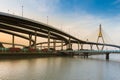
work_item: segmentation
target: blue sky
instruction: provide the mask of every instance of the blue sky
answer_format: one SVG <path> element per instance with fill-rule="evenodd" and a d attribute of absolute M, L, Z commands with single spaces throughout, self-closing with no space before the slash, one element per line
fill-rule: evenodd
<path fill-rule="evenodd" d="M 120 18 L 119 20 L 120 14 L 120 0 L 0 0 L 0 11 L 21 16 L 22 11 L 21 8 L 22 4 L 24 7 L 24 17 L 25 17 L 37 20 L 38 21 L 46 23 L 46 16 L 49 16 L 49 25 L 51 25 L 55 27 L 63 30 L 69 33 L 70 31 L 70 34 L 80 38 L 81 39 L 86 40 L 86 36 L 87 38 L 93 32 L 98 29 L 100 23 L 102 26 L 104 30 L 111 38 L 116 44 L 120 44 L 120 23 Z M 9 9 L 9 13 L 8 11 Z"/>
<path fill-rule="evenodd" d="M 80 14 L 83 13 L 83 14 L 85 13 L 98 16 L 115 16 L 119 14 L 120 12 L 120 0 L 28 0 L 30 1 L 26 0 L 1 0 L 0 2 L 1 6 L 4 6 L 4 8 L 12 10 L 18 10 L 20 11 L 20 6 L 23 5 L 24 5 L 26 12 L 27 10 L 29 11 L 33 11 L 40 12 L 38 11 L 45 12 L 49 9 L 49 11 L 47 12 L 51 13 L 51 11 L 53 15 L 53 13 L 56 14 L 74 14 L 76 12 Z M 14 12 L 16 11 L 12 11 Z M 46 12 L 45 14 L 47 14 Z"/>
<path fill-rule="evenodd" d="M 60 13 L 63 12 L 67 14 L 72 13 L 77 11 L 78 13 L 82 12 L 86 12 L 86 13 L 95 15 L 100 16 L 98 15 L 103 16 L 109 16 L 107 15 L 111 16 L 115 16 L 119 14 L 120 12 L 119 8 L 120 10 L 120 1 L 116 0 L 68 0 L 70 1 L 66 0 L 60 0 L 59 5 L 59 9 L 58 9 Z"/>

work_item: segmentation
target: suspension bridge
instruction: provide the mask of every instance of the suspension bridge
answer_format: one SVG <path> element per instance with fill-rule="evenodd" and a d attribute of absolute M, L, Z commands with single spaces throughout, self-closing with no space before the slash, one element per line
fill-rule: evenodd
<path fill-rule="evenodd" d="M 0 12 L 0 32 L 3 33 L 8 34 L 12 36 L 11 43 L 5 42 L 0 41 L 0 54 L 11 54 L 9 55 L 18 54 L 34 54 L 41 55 L 47 54 L 45 55 L 50 55 L 51 52 L 51 55 L 61 54 L 76 55 L 83 55 L 88 57 L 89 55 L 102 54 L 106 54 L 106 59 L 109 59 L 109 54 L 112 53 L 120 53 L 120 50 L 104 50 L 105 45 L 106 46 L 113 47 L 120 49 L 120 47 L 119 45 L 109 44 L 105 43 L 104 37 L 103 36 L 101 24 L 100 24 L 99 28 L 99 32 L 98 37 L 96 42 L 94 42 L 84 41 L 63 31 L 60 30 L 50 25 L 43 23 L 30 19 L 23 17 L 10 14 L 6 13 Z M 28 45 L 24 44 L 25 43 L 19 44 L 20 43 L 15 43 L 15 37 L 18 37 L 28 41 Z M 72 47 L 73 44 L 77 44 L 78 46 L 78 50 L 73 50 Z M 84 49 L 84 45 L 90 45 L 90 49 L 89 50 Z M 39 42 L 41 41 L 37 39 L 39 38 L 43 38 L 47 40 L 48 41 L 43 40 L 43 42 Z M 9 48 L 5 48 L 4 45 L 10 45 L 11 47 Z M 97 50 L 95 50 L 94 51 L 93 46 L 96 46 L 97 48 Z M 101 37 L 102 41 L 100 44 L 99 40 Z M 57 48 L 60 48 L 60 50 L 57 50 Z M 20 47 L 15 47 L 18 46 Z M 101 46 L 103 47 L 98 47 Z M 9 38 L 8 40 L 10 40 Z"/>

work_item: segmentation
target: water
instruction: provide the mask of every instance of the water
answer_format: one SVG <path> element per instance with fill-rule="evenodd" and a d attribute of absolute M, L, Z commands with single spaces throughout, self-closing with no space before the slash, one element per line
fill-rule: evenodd
<path fill-rule="evenodd" d="M 110 55 L 110 59 L 111 60 L 107 61 L 103 58 L 105 57 L 104 55 L 98 56 L 93 56 L 86 59 L 79 57 L 51 57 L 45 58 L 27 59 L 23 59 L 5 60 L 0 60 L 0 80 L 120 80 L 120 55 L 116 55 L 118 54 L 114 55 Z"/>

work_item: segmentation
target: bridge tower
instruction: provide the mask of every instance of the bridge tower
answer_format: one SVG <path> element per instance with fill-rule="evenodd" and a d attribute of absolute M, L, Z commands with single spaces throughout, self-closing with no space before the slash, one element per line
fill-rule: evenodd
<path fill-rule="evenodd" d="M 100 39 L 102 39 L 102 43 L 105 43 L 103 35 L 101 23 L 99 26 L 99 31 L 98 35 L 97 42 L 98 43 Z M 97 48 L 98 50 L 102 50 L 104 49 L 104 44 L 101 48 L 101 49 L 100 48 L 97 44 Z"/>

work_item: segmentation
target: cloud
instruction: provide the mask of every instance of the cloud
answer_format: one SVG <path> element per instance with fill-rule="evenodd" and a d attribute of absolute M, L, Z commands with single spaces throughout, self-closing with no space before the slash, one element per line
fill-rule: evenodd
<path fill-rule="evenodd" d="M 91 41 L 92 41 L 96 42 L 97 40 L 99 25 L 100 24 L 102 24 L 102 27 L 104 32 L 105 38 L 107 40 L 105 40 L 107 43 L 118 44 L 120 43 L 120 36 L 119 38 L 120 34 L 119 36 L 120 29 L 120 25 L 119 20 L 120 22 L 119 15 L 114 17 L 101 17 L 88 14 L 83 14 L 85 15 L 79 15 L 75 16 L 75 15 L 71 15 L 71 18 L 64 19 L 66 17 L 62 18 L 64 17 L 59 18 L 59 19 L 63 18 L 63 22 L 62 20 L 61 23 L 63 23 L 63 26 L 65 30 L 66 31 L 71 34 L 79 38 L 79 39 L 86 40 L 87 38 Z M 58 22 L 56 21 L 56 23 L 60 23 Z M 72 17 L 74 16 L 74 18 Z"/>
<path fill-rule="evenodd" d="M 119 33 L 120 27 L 120 22 L 119 24 L 120 18 L 119 20 L 120 15 L 109 17 L 111 16 L 107 17 L 98 16 L 91 14 L 88 13 L 83 10 L 74 12 L 67 14 L 63 14 L 59 13 L 58 15 L 56 12 L 58 8 L 59 10 L 59 4 L 60 0 L 30 0 L 31 4 L 30 5 L 34 5 L 36 4 L 35 8 L 37 9 L 36 12 L 33 12 L 32 15 L 35 15 L 37 11 L 37 15 L 38 21 L 40 17 L 41 19 L 40 21 L 47 23 L 46 22 L 46 17 L 44 17 L 42 18 L 41 14 L 42 15 L 46 15 L 44 16 L 50 15 L 49 18 L 49 24 L 55 26 L 55 27 L 60 29 L 61 23 L 62 25 L 62 29 L 64 29 L 64 31 L 68 32 L 69 34 L 69 28 L 71 32 L 70 33 L 71 34 L 77 37 L 79 36 L 80 39 L 86 40 L 87 36 L 88 38 L 92 37 L 89 35 L 93 34 L 97 34 L 96 29 L 97 31 L 99 27 L 99 24 L 102 24 L 102 27 L 105 32 L 110 36 L 114 43 L 115 41 L 116 45 L 118 43 L 120 43 Z M 117 0 L 113 3 L 117 4 L 120 3 L 120 0 Z M 95 40 L 97 36 L 98 35 L 94 35 L 94 41 L 97 41 Z M 35 6 L 31 6 L 33 7 Z M 96 33 L 94 33 L 95 31 Z M 56 15 L 58 16 L 55 16 Z"/>
<path fill-rule="evenodd" d="M 116 0 L 112 3 L 115 4 L 119 4 L 120 2 L 120 0 Z"/>
<path fill-rule="evenodd" d="M 59 5 L 60 0 L 32 0 L 26 1 L 28 0 L 23 0 L 23 2 L 19 4 L 19 7 L 16 8 L 20 10 L 15 12 L 19 12 L 21 15 L 21 5 L 22 3 L 25 7 L 24 6 L 24 11 L 25 17 L 31 18 L 39 21 L 42 22 L 46 23 L 46 16 L 49 16 L 49 24 L 54 26 L 55 27 L 63 30 L 68 33 L 77 37 L 80 39 L 85 40 L 88 38 L 92 41 L 91 37 L 91 34 L 95 34 L 96 35 L 92 35 L 94 38 L 94 40 L 96 43 L 97 31 L 99 27 L 99 24 L 102 24 L 102 27 L 104 31 L 108 34 L 113 41 L 114 42 L 117 44 L 119 44 L 120 42 L 120 34 L 119 36 L 120 28 L 120 22 L 119 24 L 120 18 L 119 20 L 120 15 L 118 15 L 114 17 L 106 17 L 98 16 L 91 14 L 88 13 L 83 10 L 77 11 L 79 9 L 76 9 L 76 12 L 69 13 L 65 14 L 64 12 L 58 13 L 57 12 L 60 6 Z M 10 6 L 9 3 L 5 3 L 9 0 L 5 0 L 4 5 L 2 2 L 1 5 L 2 5 L 0 9 L 5 9 L 5 7 L 7 7 L 13 9 L 17 6 L 17 5 Z M 116 4 L 120 3 L 120 0 L 117 0 L 113 3 Z M 14 0 L 11 4 L 15 4 Z M 6 10 L 7 12 L 7 9 Z"/>
<path fill-rule="evenodd" d="M 60 0 L 35 0 L 37 5 L 39 6 L 37 6 L 38 10 L 39 11 L 44 13 L 49 12 L 54 12 L 56 10 Z"/>

